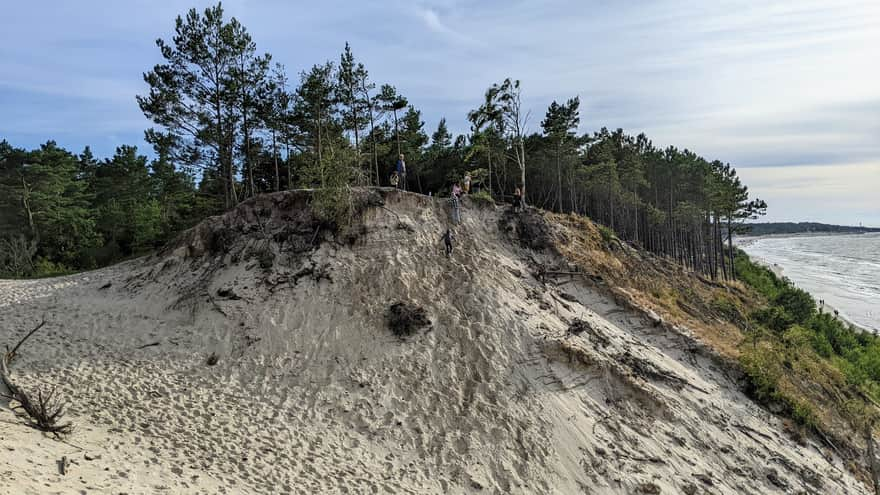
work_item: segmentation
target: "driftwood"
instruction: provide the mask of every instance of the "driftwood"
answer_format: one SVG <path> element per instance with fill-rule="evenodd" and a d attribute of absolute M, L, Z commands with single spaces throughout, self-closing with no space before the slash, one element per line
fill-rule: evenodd
<path fill-rule="evenodd" d="M 29 418 L 28 425 L 36 429 L 53 434 L 57 437 L 70 433 L 72 429 L 72 423 L 58 423 L 64 415 L 64 405 L 57 402 L 54 398 L 55 389 L 54 388 L 44 395 L 42 390 L 38 390 L 36 398 L 34 398 L 13 382 L 9 370 L 9 366 L 21 346 L 35 333 L 45 325 L 45 321 L 43 321 L 21 339 L 12 349 L 5 352 L 0 360 L 0 378 L 9 392 L 8 398 L 19 403 L 12 409 L 23 410 Z"/>

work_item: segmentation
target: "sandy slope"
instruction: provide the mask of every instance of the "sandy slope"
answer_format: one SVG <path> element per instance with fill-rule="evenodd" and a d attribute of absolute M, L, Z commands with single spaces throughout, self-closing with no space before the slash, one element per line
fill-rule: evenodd
<path fill-rule="evenodd" d="M 256 223 L 253 235 L 229 239 L 221 253 L 211 255 L 196 233 L 173 252 L 77 276 L 35 281 L 0 281 L 0 342 L 13 342 L 43 318 L 49 323 L 23 349 L 12 370 L 23 385 L 56 384 L 67 400 L 78 430 L 62 444 L 27 428 L 4 405 L 0 411 L 0 493 L 658 493 L 867 493 L 829 452 L 808 440 L 801 446 L 784 433 L 778 420 L 749 401 L 713 359 L 690 351 L 690 341 L 656 328 L 641 315 L 620 307 L 602 293 L 575 280 L 560 289 L 546 288 L 530 276 L 529 259 L 552 261 L 553 255 L 531 253 L 498 230 L 502 212 L 465 203 L 464 224 L 456 229 L 460 243 L 451 259 L 442 256 L 439 238 L 448 217 L 444 201 L 410 195 L 387 194 L 384 207 L 367 210 L 363 235 L 350 247 L 325 241 L 317 251 L 303 253 L 267 238 L 291 220 L 282 194 L 257 199 L 221 221 L 227 224 Z M 402 342 L 385 329 L 385 310 L 398 299 L 411 301 L 427 309 L 433 326 Z M 267 246 L 276 254 L 267 272 L 250 253 Z M 568 336 L 567 329 L 575 317 L 586 322 L 584 333 Z M 64 455 L 74 462 L 63 477 L 55 464 Z M 216 367 L 205 364 L 212 351 L 221 357 Z M 315 280 L 303 266 L 333 278 Z"/>

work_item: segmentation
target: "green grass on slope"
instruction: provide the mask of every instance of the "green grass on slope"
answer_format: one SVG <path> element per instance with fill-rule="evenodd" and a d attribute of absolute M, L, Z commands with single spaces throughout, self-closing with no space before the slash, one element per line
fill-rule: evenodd
<path fill-rule="evenodd" d="M 746 254 L 738 250 L 734 259 L 737 277 L 766 298 L 768 304 L 749 315 L 752 329 L 742 348 L 741 361 L 750 381 L 750 391 L 759 401 L 780 403 L 789 415 L 801 424 L 812 427 L 828 427 L 835 417 L 841 419 L 853 428 L 860 428 L 869 419 L 870 401 L 880 402 L 880 337 L 852 326 L 830 314 L 820 311 L 810 294 L 794 286 L 788 279 L 778 277 L 769 269 L 751 261 Z"/>

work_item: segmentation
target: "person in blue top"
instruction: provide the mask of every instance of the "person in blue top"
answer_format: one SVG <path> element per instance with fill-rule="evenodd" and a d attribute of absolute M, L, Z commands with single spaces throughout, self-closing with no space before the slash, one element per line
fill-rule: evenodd
<path fill-rule="evenodd" d="M 399 182 L 402 189 L 406 191 L 406 162 L 405 164 L 404 154 L 400 154 L 399 157 L 396 168 L 397 174 L 399 178 Z"/>

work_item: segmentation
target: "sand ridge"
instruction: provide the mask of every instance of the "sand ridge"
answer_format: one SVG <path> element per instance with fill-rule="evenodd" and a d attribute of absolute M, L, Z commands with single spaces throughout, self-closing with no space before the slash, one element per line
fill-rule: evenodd
<path fill-rule="evenodd" d="M 37 281 L 0 281 L 0 342 L 16 339 L 44 318 L 48 324 L 23 350 L 12 371 L 24 386 L 55 385 L 67 400 L 77 431 L 62 444 L 25 427 L 6 407 L 0 408 L 0 493 L 442 493 L 868 493 L 825 448 L 810 441 L 800 445 L 783 432 L 780 421 L 748 400 L 712 357 L 692 353 L 681 335 L 664 332 L 639 313 L 621 307 L 600 291 L 576 280 L 560 289 L 546 287 L 529 275 L 533 259 L 553 262 L 553 254 L 534 253 L 511 241 L 500 228 L 503 211 L 465 203 L 454 256 L 443 257 L 440 236 L 448 224 L 448 206 L 443 200 L 391 193 L 382 207 L 365 211 L 364 231 L 351 246 L 325 241 L 316 251 L 291 254 L 284 246 L 251 239 L 233 239 L 223 252 L 192 255 L 183 249 L 85 274 Z M 432 326 L 401 342 L 386 329 L 384 317 L 389 304 L 404 299 L 427 309 Z M 268 271 L 246 252 L 269 244 L 275 256 Z M 55 464 L 63 455 L 75 461 L 66 477 L 59 475 Z M 295 277 L 306 266 L 329 277 Z M 587 325 L 577 336 L 567 331 L 576 318 Z M 215 366 L 205 363 L 213 352 L 220 358 Z"/>

